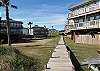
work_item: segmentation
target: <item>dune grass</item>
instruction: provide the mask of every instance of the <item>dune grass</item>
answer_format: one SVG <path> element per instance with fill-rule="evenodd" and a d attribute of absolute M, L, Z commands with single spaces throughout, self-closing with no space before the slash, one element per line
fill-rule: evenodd
<path fill-rule="evenodd" d="M 90 58 L 88 59 L 95 58 L 100 57 L 100 56 L 97 52 L 97 50 L 100 50 L 100 45 L 96 45 L 82 44 L 78 44 L 74 43 L 74 41 L 69 38 L 65 36 L 64 37 L 64 41 L 65 39 L 66 46 L 68 46 L 74 54 L 78 60 L 80 64 L 84 61 L 84 60 Z M 87 66 L 80 66 L 82 67 L 84 71 L 91 71 L 89 70 L 88 70 Z"/>

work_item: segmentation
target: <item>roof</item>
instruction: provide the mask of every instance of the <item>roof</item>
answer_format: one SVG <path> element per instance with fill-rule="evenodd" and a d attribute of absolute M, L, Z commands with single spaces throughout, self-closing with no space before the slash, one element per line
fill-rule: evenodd
<path fill-rule="evenodd" d="M 33 27 L 31 28 L 43 28 L 45 27 L 35 26 Z"/>
<path fill-rule="evenodd" d="M 91 4 L 95 2 L 100 1 L 100 0 L 83 0 L 85 1 L 78 3 L 80 4 L 76 4 L 72 6 L 71 6 L 69 10 L 74 10 L 87 5 Z"/>
<path fill-rule="evenodd" d="M 9 22 L 12 23 L 19 23 L 23 24 L 23 22 L 22 21 L 18 21 L 10 19 Z M 8 20 L 1 20 L 1 22 L 6 22 Z"/>
<path fill-rule="evenodd" d="M 36 25 L 31 28 L 38 28 L 45 29 L 49 29 L 47 28 L 44 26 L 44 27 Z"/>

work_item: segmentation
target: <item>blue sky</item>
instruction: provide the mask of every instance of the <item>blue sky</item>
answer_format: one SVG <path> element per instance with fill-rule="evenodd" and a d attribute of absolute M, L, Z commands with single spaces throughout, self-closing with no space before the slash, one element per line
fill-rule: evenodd
<path fill-rule="evenodd" d="M 30 21 L 33 22 L 33 26 L 36 25 L 43 26 L 45 25 L 49 28 L 51 28 L 51 26 L 55 26 L 53 27 L 58 30 L 63 30 L 64 28 L 65 22 L 67 21 L 67 17 L 68 9 L 72 4 L 80 2 L 82 0 L 10 0 L 11 2 L 11 4 L 16 4 L 14 5 L 18 6 L 18 9 L 14 9 L 10 8 L 10 18 L 13 18 L 15 20 L 23 21 L 24 24 L 23 25 L 24 27 L 28 27 L 27 23 Z M 0 14 L 3 20 L 4 18 L 5 20 L 5 13 L 3 8 L 1 9 L 0 7 Z"/>

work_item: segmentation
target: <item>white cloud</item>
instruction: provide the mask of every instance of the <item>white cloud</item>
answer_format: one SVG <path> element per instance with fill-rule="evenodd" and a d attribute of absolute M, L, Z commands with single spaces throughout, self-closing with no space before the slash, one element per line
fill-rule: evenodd
<path fill-rule="evenodd" d="M 27 22 L 32 21 L 34 26 L 35 24 L 42 25 L 48 25 L 46 26 L 55 25 L 64 25 L 66 20 L 66 15 L 65 11 L 67 10 L 66 7 L 56 5 L 52 5 L 42 4 L 41 7 L 34 8 L 32 9 L 33 8 L 29 9 L 20 9 L 20 8 L 16 10 L 12 9 L 10 9 L 10 17 L 16 20 L 23 21 L 26 28 L 28 26 L 27 23 Z"/>

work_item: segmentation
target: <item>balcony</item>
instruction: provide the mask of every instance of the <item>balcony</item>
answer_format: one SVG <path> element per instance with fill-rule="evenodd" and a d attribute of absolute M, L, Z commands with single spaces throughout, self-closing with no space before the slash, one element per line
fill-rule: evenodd
<path fill-rule="evenodd" d="M 96 28 L 100 28 L 100 18 L 99 20 L 87 21 L 87 22 L 75 23 L 73 27 L 74 30 L 79 29 L 87 29 Z"/>
<path fill-rule="evenodd" d="M 10 34 L 22 34 L 22 29 L 10 29 Z M 2 33 L 3 34 L 7 34 L 7 29 L 1 29 L 0 31 L 0 35 Z"/>
<path fill-rule="evenodd" d="M 91 14 L 95 13 L 100 12 L 100 7 L 99 6 L 95 8 L 88 8 L 90 9 L 85 8 L 84 7 L 83 10 L 80 11 L 81 10 L 76 10 L 71 12 L 70 14 L 69 12 L 68 19 L 72 19 L 78 17 Z M 84 10 L 84 8 L 85 9 L 87 10 Z"/>

